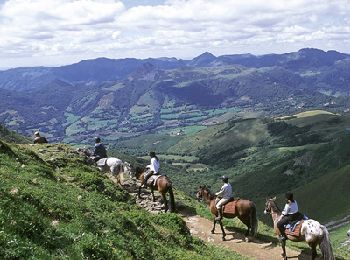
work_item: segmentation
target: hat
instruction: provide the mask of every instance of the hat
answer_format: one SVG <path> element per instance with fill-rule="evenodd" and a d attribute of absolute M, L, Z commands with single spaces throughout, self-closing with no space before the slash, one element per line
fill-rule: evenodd
<path fill-rule="evenodd" d="M 228 177 L 224 175 L 222 176 L 218 179 L 222 179 L 224 181 L 228 181 Z"/>
<path fill-rule="evenodd" d="M 288 200 L 293 201 L 293 193 L 289 191 L 287 193 L 286 191 L 285 198 Z"/>
<path fill-rule="evenodd" d="M 100 137 L 95 137 L 95 142 L 98 143 L 101 141 Z"/>
<path fill-rule="evenodd" d="M 40 135 L 39 131 L 35 131 L 34 134 L 35 135 Z"/>
<path fill-rule="evenodd" d="M 156 156 L 156 153 L 153 151 L 152 150 L 149 154 L 149 156 L 154 157 Z"/>

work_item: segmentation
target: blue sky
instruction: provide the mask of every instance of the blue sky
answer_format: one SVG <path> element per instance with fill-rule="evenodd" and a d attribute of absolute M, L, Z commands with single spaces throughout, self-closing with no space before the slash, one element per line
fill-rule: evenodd
<path fill-rule="evenodd" d="M 216 55 L 240 53 L 262 54 L 292 52 L 305 47 L 311 47 L 350 53 L 350 1 L 346 0 L 181 0 L 123 0 L 9 0 L 0 0 L 0 68 L 24 66 L 57 66 L 99 57 L 118 58 L 133 57 L 137 58 L 160 57 L 174 57 L 188 59 L 207 51 Z"/>

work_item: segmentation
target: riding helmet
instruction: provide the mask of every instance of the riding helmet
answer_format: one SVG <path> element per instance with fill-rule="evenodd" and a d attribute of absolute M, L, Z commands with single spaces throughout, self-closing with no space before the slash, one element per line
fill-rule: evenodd
<path fill-rule="evenodd" d="M 150 157 L 155 157 L 156 155 L 157 154 L 153 151 L 152 150 L 149 154 Z"/>
<path fill-rule="evenodd" d="M 95 137 L 95 143 L 100 143 L 101 141 L 100 137 Z"/>

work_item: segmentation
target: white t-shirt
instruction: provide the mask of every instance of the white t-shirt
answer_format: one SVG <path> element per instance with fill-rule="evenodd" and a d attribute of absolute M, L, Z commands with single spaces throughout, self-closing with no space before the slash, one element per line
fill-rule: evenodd
<path fill-rule="evenodd" d="M 284 208 L 282 212 L 282 215 L 289 215 L 294 214 L 298 212 L 298 205 L 296 201 L 294 199 L 294 202 L 288 203 L 286 203 Z"/>
<path fill-rule="evenodd" d="M 146 167 L 148 168 L 155 173 L 155 174 L 159 172 L 160 165 L 158 160 L 157 159 L 153 157 L 152 159 L 151 157 L 151 164 Z"/>
<path fill-rule="evenodd" d="M 228 183 L 224 183 L 224 185 L 222 186 L 220 191 L 216 193 L 216 195 L 222 197 L 224 199 L 230 199 L 232 196 L 232 186 Z"/>

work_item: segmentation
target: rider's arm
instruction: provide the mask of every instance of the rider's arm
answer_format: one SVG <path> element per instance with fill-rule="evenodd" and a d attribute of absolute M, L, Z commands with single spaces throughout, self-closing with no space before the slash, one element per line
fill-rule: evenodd
<path fill-rule="evenodd" d="M 284 208 L 282 212 L 282 214 L 283 216 L 287 215 L 290 209 L 290 207 L 289 203 L 286 203 Z"/>
<path fill-rule="evenodd" d="M 217 196 L 222 196 L 225 190 L 225 188 L 226 187 L 222 186 L 220 191 L 215 194 Z"/>

